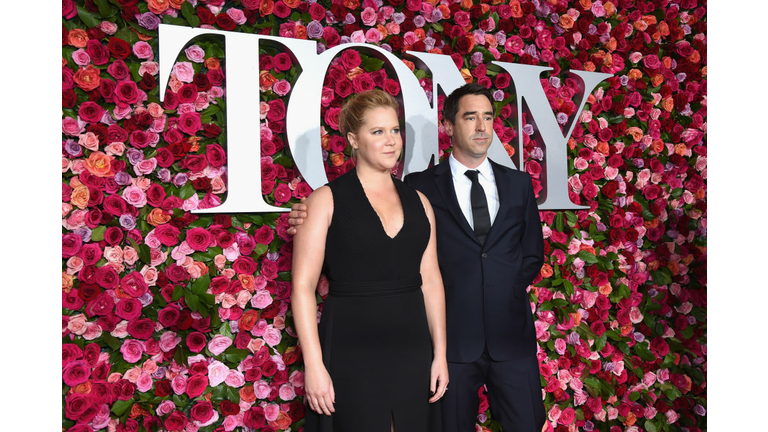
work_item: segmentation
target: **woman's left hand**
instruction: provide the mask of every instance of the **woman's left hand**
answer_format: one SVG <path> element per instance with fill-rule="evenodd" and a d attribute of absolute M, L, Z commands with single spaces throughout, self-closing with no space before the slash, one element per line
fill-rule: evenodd
<path fill-rule="evenodd" d="M 448 388 L 449 376 L 447 362 L 446 358 L 437 358 L 433 360 L 431 368 L 430 387 L 430 391 L 433 396 L 429 400 L 430 403 L 434 403 L 443 397 Z"/>

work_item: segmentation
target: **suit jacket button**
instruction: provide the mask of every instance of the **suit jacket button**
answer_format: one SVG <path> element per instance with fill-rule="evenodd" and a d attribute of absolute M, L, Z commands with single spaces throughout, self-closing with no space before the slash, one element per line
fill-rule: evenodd
<path fill-rule="evenodd" d="M 487 258 L 488 257 L 487 253 L 482 253 L 482 255 L 481 255 L 483 259 Z"/>

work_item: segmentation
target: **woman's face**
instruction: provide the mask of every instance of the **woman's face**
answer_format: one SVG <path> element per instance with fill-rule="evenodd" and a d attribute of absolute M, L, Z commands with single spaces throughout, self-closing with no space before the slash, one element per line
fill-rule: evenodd
<path fill-rule="evenodd" d="M 403 146 L 398 117 L 396 111 L 390 107 L 378 107 L 365 112 L 364 121 L 357 133 L 348 133 L 347 138 L 352 146 L 356 149 L 358 164 L 363 164 L 382 169 L 392 169 L 398 162 Z"/>

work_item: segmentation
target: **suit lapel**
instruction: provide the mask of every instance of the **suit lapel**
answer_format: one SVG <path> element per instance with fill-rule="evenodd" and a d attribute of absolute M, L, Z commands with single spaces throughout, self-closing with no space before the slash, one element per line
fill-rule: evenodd
<path fill-rule="evenodd" d="M 479 243 L 479 241 L 462 212 L 457 199 L 449 163 L 446 161 L 436 167 L 434 179 L 436 186 L 453 217 L 470 238 Z"/>
<path fill-rule="evenodd" d="M 516 193 L 511 187 L 507 172 L 494 162 L 490 160 L 493 171 L 499 199 L 499 208 L 488 236 L 486 240 L 486 246 L 490 246 L 491 244 L 503 229 L 502 225 L 504 225 L 504 218 L 510 206 L 511 197 Z"/>

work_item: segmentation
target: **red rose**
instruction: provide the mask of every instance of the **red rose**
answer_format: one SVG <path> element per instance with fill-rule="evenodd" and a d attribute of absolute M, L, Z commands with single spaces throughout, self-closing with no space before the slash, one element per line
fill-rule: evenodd
<path fill-rule="evenodd" d="M 232 269 L 236 271 L 237 274 L 253 274 L 257 269 L 257 265 L 251 257 L 242 255 L 236 259 L 232 265 Z"/>
<path fill-rule="evenodd" d="M 76 255 L 82 246 L 82 238 L 78 235 L 69 233 L 62 235 L 62 254 L 63 258 L 68 258 L 72 256 Z"/>
<path fill-rule="evenodd" d="M 175 246 L 178 242 L 178 237 L 180 233 L 179 229 L 169 224 L 164 224 L 155 228 L 155 234 L 156 238 L 160 241 L 160 243 L 166 246 Z"/>
<path fill-rule="evenodd" d="M 116 306 L 115 310 L 115 314 L 120 317 L 130 321 L 138 317 L 141 313 L 142 305 L 140 301 L 134 298 L 124 298 L 119 301 Z"/>
<path fill-rule="evenodd" d="M 125 80 L 118 83 L 115 89 L 115 97 L 116 103 L 120 104 L 120 103 L 128 105 L 137 103 L 139 98 L 138 89 L 135 82 L 129 80 Z"/>
<path fill-rule="evenodd" d="M 189 274 L 185 268 L 175 263 L 173 263 L 166 268 L 166 274 L 168 278 L 171 282 L 178 283 L 184 282 L 189 280 Z"/>
<path fill-rule="evenodd" d="M 87 303 L 85 311 L 88 316 L 98 316 L 111 314 L 114 307 L 114 300 L 107 292 L 103 292 Z"/>
<path fill-rule="evenodd" d="M 290 189 L 287 184 L 281 183 L 276 186 L 274 193 L 275 200 L 278 205 L 289 201 L 292 197 L 292 193 Z"/>
<path fill-rule="evenodd" d="M 148 290 L 148 286 L 144 280 L 143 276 L 141 273 L 134 271 L 125 276 L 121 279 L 120 286 L 124 292 L 132 297 L 137 298 L 143 296 Z"/>
<path fill-rule="evenodd" d="M 212 237 L 210 233 L 205 229 L 200 227 L 196 227 L 186 232 L 186 241 L 193 250 L 200 251 L 205 251 L 212 242 Z"/>
<path fill-rule="evenodd" d="M 247 411 L 243 417 L 243 421 L 245 426 L 255 430 L 264 426 L 266 421 L 263 408 L 259 406 L 253 406 Z"/>
<path fill-rule="evenodd" d="M 62 372 L 63 380 L 66 385 L 72 387 L 85 382 L 89 379 L 91 371 L 91 367 L 85 360 L 76 360 L 68 363 L 64 368 Z"/>
<path fill-rule="evenodd" d="M 375 84 L 370 74 L 363 74 L 356 76 L 353 80 L 353 86 L 356 92 L 360 93 L 361 92 L 371 90 L 375 88 Z"/>
<path fill-rule="evenodd" d="M 212 86 L 212 85 L 208 78 L 206 74 L 200 73 L 196 73 L 193 78 L 193 84 L 198 91 L 203 92 L 208 91 Z"/>
<path fill-rule="evenodd" d="M 144 72 L 141 80 L 139 86 L 146 92 L 147 92 L 155 88 L 157 84 L 155 77 L 148 72 Z"/>
<path fill-rule="evenodd" d="M 183 132 L 190 135 L 194 135 L 200 129 L 202 125 L 201 123 L 200 114 L 196 112 L 188 112 L 183 114 L 179 117 L 178 128 Z"/>
<path fill-rule="evenodd" d="M 106 64 L 109 60 L 109 50 L 101 44 L 98 40 L 90 39 L 86 45 L 86 49 L 90 57 L 93 64 L 98 65 L 102 65 Z"/>
<path fill-rule="evenodd" d="M 208 378 L 205 374 L 195 374 L 188 380 L 187 385 L 186 393 L 190 398 L 194 398 L 199 396 L 203 394 L 209 383 Z"/>
<path fill-rule="evenodd" d="M 190 419 L 203 423 L 208 421 L 212 418 L 214 414 L 213 409 L 211 402 L 207 401 L 197 401 L 190 411 Z"/>
<path fill-rule="evenodd" d="M 175 411 L 170 414 L 168 418 L 165 419 L 164 424 L 166 431 L 182 431 L 186 426 L 189 420 L 179 411 Z"/>
<path fill-rule="evenodd" d="M 204 125 L 203 126 L 203 130 L 202 135 L 207 138 L 213 138 L 221 134 L 222 129 L 220 127 L 213 123 L 209 123 Z M 218 144 L 214 144 L 216 145 L 220 147 Z"/>
<path fill-rule="evenodd" d="M 101 106 L 94 102 L 88 101 L 83 103 L 82 103 L 79 109 L 78 114 L 82 120 L 92 123 L 96 123 L 101 121 L 104 111 Z"/>
<path fill-rule="evenodd" d="M 124 59 L 128 57 L 131 53 L 131 47 L 129 43 L 121 39 L 114 37 L 110 37 L 108 44 L 108 48 L 112 56 L 117 59 Z"/>
<path fill-rule="evenodd" d="M 285 118 L 285 107 L 283 102 L 280 98 L 269 102 L 269 110 L 267 114 L 267 119 L 274 121 L 280 120 Z"/>
<path fill-rule="evenodd" d="M 68 395 L 65 401 L 65 417 L 72 420 L 77 420 L 82 413 L 91 405 L 91 401 L 88 396 L 80 393 L 73 393 Z"/>
<path fill-rule="evenodd" d="M 201 352 L 204 347 L 205 347 L 207 340 L 204 334 L 200 332 L 192 332 L 187 335 L 186 340 L 186 344 L 190 351 L 197 353 Z"/>
<path fill-rule="evenodd" d="M 262 225 L 254 234 L 255 241 L 258 243 L 267 245 L 272 242 L 274 238 L 274 234 L 271 228 L 266 225 Z"/>
<path fill-rule="evenodd" d="M 127 328 L 128 333 L 135 338 L 145 340 L 150 338 L 154 332 L 155 324 L 151 319 L 147 318 L 143 318 L 139 319 L 136 319 L 129 321 Z"/>
<path fill-rule="evenodd" d="M 110 75 L 118 81 L 122 81 L 130 78 L 131 71 L 123 60 L 117 60 L 108 66 L 107 71 Z"/>
<path fill-rule="evenodd" d="M 206 146 L 206 154 L 207 162 L 214 168 L 218 168 L 222 166 L 226 163 L 226 153 L 222 147 L 218 143 L 214 143 Z"/>
<path fill-rule="evenodd" d="M 221 412 L 223 416 L 235 415 L 240 412 L 240 408 L 238 405 L 231 402 L 225 399 L 221 402 L 219 407 Z"/>
<path fill-rule="evenodd" d="M 73 108 L 77 103 L 77 96 L 76 92 L 72 89 L 67 89 L 62 92 L 62 107 L 69 108 Z"/>
<path fill-rule="evenodd" d="M 663 337 L 657 336 L 652 339 L 650 343 L 650 350 L 660 357 L 664 357 L 668 354 L 670 350 L 669 346 Z"/>
<path fill-rule="evenodd" d="M 212 69 L 207 72 L 206 76 L 209 82 L 212 86 L 221 86 L 224 80 L 224 76 L 223 72 L 219 69 Z"/>
<path fill-rule="evenodd" d="M 216 23 L 221 29 L 229 31 L 236 28 L 237 24 L 228 14 L 224 13 L 220 13 L 220 14 L 216 16 Z"/>

